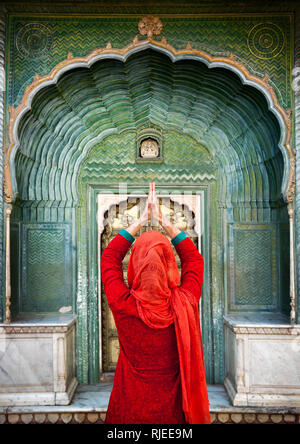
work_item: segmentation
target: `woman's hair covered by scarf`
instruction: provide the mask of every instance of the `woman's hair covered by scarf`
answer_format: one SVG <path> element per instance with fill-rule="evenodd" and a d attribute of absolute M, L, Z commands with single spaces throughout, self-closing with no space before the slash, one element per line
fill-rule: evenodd
<path fill-rule="evenodd" d="M 178 286 L 180 282 L 180 276 L 174 254 L 169 240 L 162 233 L 155 231 L 147 231 L 140 236 L 134 243 L 129 262 L 127 275 L 128 283 L 131 293 L 136 299 L 138 311 L 141 318 L 150 328 L 165 328 L 173 322 L 173 316 L 171 308 L 171 303 L 172 289 Z"/>
<path fill-rule="evenodd" d="M 139 316 L 145 324 L 154 329 L 169 327 L 174 321 L 176 334 L 181 374 L 183 409 L 187 423 L 210 424 L 210 419 L 204 365 L 203 351 L 198 304 L 194 296 L 187 291 L 179 287 L 180 275 L 173 250 L 170 242 L 162 233 L 155 231 L 146 231 L 134 242 L 128 266 L 127 278 L 131 294 L 135 297 Z"/>

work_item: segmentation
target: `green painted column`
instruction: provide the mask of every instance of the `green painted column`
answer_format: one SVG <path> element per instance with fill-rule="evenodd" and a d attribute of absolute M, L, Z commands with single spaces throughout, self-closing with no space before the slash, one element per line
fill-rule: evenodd
<path fill-rule="evenodd" d="M 5 84 L 4 65 L 5 43 L 5 14 L 2 6 L 0 4 L 0 185 L 1 183 L 0 190 L 0 323 L 3 319 L 4 308 L 4 268 L 5 270 L 4 261 L 4 214 L 3 191 L 2 182 L 3 184 L 3 150 L 2 150 L 4 139 L 4 100 Z"/>
<path fill-rule="evenodd" d="M 296 33 L 295 40 L 295 62 L 294 81 L 295 107 L 295 134 L 296 156 L 296 185 L 295 208 L 295 246 L 296 260 L 295 258 L 296 266 L 296 287 L 297 303 L 296 322 L 300 324 L 300 9 L 298 6 L 295 24 Z"/>

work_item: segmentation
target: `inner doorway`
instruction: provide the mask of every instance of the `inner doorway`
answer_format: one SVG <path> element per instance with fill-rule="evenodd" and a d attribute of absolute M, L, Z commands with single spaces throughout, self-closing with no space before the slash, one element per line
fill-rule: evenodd
<path fill-rule="evenodd" d="M 125 229 L 139 217 L 145 206 L 146 202 L 146 198 L 144 194 L 130 194 L 125 195 L 109 194 L 98 194 L 98 234 L 99 258 L 107 245 L 114 238 L 121 228 Z M 200 252 L 202 251 L 202 247 L 201 236 L 203 225 L 201 206 L 202 202 L 201 195 L 185 194 L 159 194 L 159 203 L 163 214 L 170 218 L 171 222 L 190 237 Z M 109 380 L 115 370 L 119 353 L 119 347 L 117 331 L 112 313 L 108 305 L 101 280 L 101 276 L 99 276 L 99 293 L 100 297 L 99 306 L 99 318 L 100 326 L 99 331 L 100 355 L 100 380 Z M 153 224 L 142 227 L 137 236 L 141 234 L 145 231 L 154 230 L 160 231 L 168 237 L 161 227 Z M 127 285 L 127 268 L 131 250 L 129 250 L 123 261 L 123 268 L 124 280 Z M 178 255 L 173 247 L 179 271 L 181 271 L 180 262 Z M 100 263 L 98 268 L 100 271 Z"/>

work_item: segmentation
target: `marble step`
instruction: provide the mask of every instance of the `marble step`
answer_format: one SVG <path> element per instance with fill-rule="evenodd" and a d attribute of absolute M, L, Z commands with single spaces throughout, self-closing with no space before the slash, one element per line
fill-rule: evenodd
<path fill-rule="evenodd" d="M 48 424 L 63 423 L 67 424 L 82 423 L 95 423 L 99 424 L 104 423 L 108 402 L 112 387 L 112 383 L 105 383 L 86 385 L 82 384 L 78 386 L 71 404 L 67 406 L 34 406 L 0 407 L 0 424 L 8 423 L 13 424 L 23 423 L 24 424 Z M 232 406 L 223 386 L 219 385 L 209 385 L 208 389 L 210 404 L 211 419 L 213 424 L 223 424 L 227 423 L 236 424 L 260 424 L 300 423 L 300 409 L 284 408 L 256 407 L 238 407 Z"/>

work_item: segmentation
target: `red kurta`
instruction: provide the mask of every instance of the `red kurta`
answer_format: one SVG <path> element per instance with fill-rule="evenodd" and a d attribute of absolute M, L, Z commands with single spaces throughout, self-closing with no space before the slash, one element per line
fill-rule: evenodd
<path fill-rule="evenodd" d="M 106 419 L 105 423 L 118 424 L 184 424 L 185 420 L 182 408 L 182 400 L 179 361 L 174 323 L 163 329 L 153 329 L 147 326 L 139 317 L 136 306 L 136 301 L 123 279 L 122 261 L 132 244 L 119 233 L 108 245 L 101 256 L 101 271 L 105 294 L 114 317 L 119 337 L 120 353 L 114 379 L 114 384 L 109 403 Z M 181 287 L 193 293 L 198 301 L 200 296 L 203 276 L 203 258 L 190 239 L 186 238 L 175 246 L 181 261 Z"/>

